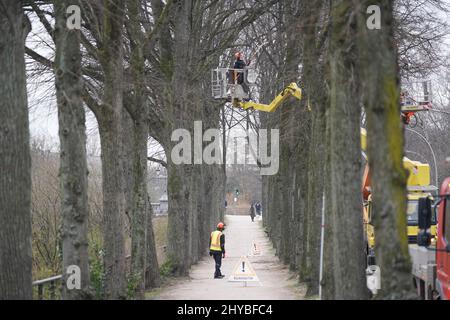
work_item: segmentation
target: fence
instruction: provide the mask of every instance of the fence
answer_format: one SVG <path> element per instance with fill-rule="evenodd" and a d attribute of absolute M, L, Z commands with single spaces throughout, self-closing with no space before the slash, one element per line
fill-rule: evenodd
<path fill-rule="evenodd" d="M 58 275 L 46 279 L 40 280 L 33 282 L 33 287 L 37 287 L 37 290 L 38 300 L 43 300 L 44 298 L 44 287 L 48 286 L 49 288 L 50 299 L 55 301 L 56 297 L 57 289 L 56 283 L 61 281 L 62 277 L 62 275 Z"/>

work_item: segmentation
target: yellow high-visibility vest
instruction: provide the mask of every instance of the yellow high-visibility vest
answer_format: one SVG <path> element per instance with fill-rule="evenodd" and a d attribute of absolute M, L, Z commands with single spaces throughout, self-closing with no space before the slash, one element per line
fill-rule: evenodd
<path fill-rule="evenodd" d="M 213 251 L 222 251 L 221 247 L 220 238 L 222 234 L 222 232 L 220 231 L 215 231 L 211 233 L 211 243 L 210 250 Z"/>

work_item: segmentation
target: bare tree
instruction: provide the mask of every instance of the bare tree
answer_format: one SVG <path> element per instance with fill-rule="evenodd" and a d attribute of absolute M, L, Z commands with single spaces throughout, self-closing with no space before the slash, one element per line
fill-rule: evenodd
<path fill-rule="evenodd" d="M 376 235 L 376 255 L 381 271 L 381 289 L 378 297 L 386 299 L 394 299 L 410 297 L 411 292 L 411 268 L 408 249 L 406 209 L 406 171 L 403 165 L 403 128 L 399 119 L 400 109 L 399 70 L 397 62 L 397 51 L 394 39 L 394 23 L 392 2 L 387 0 L 378 1 L 363 1 L 359 7 L 360 16 L 359 37 L 359 53 L 361 57 L 360 70 L 364 96 L 364 104 L 366 112 L 368 135 L 368 154 L 373 194 L 373 218 Z M 365 8 L 373 4 L 378 5 L 383 13 L 381 17 L 381 28 L 372 30 L 366 28 Z"/>
<path fill-rule="evenodd" d="M 100 80 L 101 92 L 101 99 L 96 99 L 97 88 L 93 86 L 84 86 L 92 90 L 85 90 L 83 97 L 88 106 L 94 113 L 98 122 L 101 141 L 102 173 L 104 236 L 104 249 L 105 297 L 109 299 L 121 299 L 126 297 L 125 240 L 125 183 L 123 171 L 123 124 L 122 119 L 124 110 L 123 101 L 123 83 L 124 71 L 123 44 L 125 5 L 124 1 L 109 0 L 102 3 L 87 1 L 82 1 L 86 26 L 96 43 L 96 47 L 83 35 L 82 42 L 89 54 L 97 59 L 99 65 L 93 64 L 93 69 L 101 68 L 101 75 L 89 73 L 95 81 Z"/>
<path fill-rule="evenodd" d="M 330 200 L 333 213 L 333 234 L 334 256 L 333 262 L 335 299 L 365 299 L 368 295 L 365 277 L 365 260 L 363 234 L 362 205 L 360 187 L 362 169 L 360 150 L 360 118 L 361 110 L 358 86 L 355 75 L 356 56 L 355 52 L 356 40 L 356 21 L 352 6 L 352 0 L 335 0 L 331 5 L 330 47 L 329 51 L 330 75 L 330 112 L 329 116 L 330 136 L 330 155 L 331 189 Z M 347 236 L 350 231 L 352 236 Z"/>
<path fill-rule="evenodd" d="M 131 76 L 133 80 L 133 90 L 125 106 L 131 118 L 132 145 L 133 179 L 134 183 L 132 187 L 133 193 L 133 199 L 131 223 L 132 251 L 132 277 L 136 277 L 138 294 L 142 298 L 146 287 L 154 287 L 159 285 L 160 281 L 152 223 L 152 215 L 147 188 L 147 156 L 148 151 L 147 142 L 149 134 L 149 111 L 145 95 L 145 69 L 144 46 L 144 35 L 140 28 L 141 1 L 132 0 L 127 2 L 128 18 L 126 23 L 128 36 L 130 43 Z"/>
<path fill-rule="evenodd" d="M 88 207 L 88 174 L 86 152 L 86 137 L 85 114 L 82 97 L 82 85 L 80 39 L 80 30 L 74 29 L 70 30 L 67 26 L 66 11 L 70 5 L 78 4 L 78 1 L 63 1 L 54 2 L 56 21 L 55 34 L 56 46 L 55 68 L 59 126 L 60 150 L 60 175 L 62 207 L 62 233 L 63 273 L 66 284 L 68 275 L 66 271 L 69 267 L 74 265 L 79 267 L 81 272 L 81 290 L 67 290 L 67 286 L 63 284 L 63 299 L 85 299 L 90 297 L 90 276 L 88 251 L 87 226 L 89 212 Z"/>
<path fill-rule="evenodd" d="M 25 66 L 25 39 L 31 28 L 29 20 L 24 14 L 22 7 L 22 1 L 10 0 L 0 1 L 0 76 L 0 94 L 2 98 L 0 104 L 0 150 L 0 157 L 3 169 L 0 179 L 0 217 L 2 222 L 0 226 L 0 299 L 32 299 L 32 292 L 31 213 L 30 209 L 31 195 L 31 165 L 30 148 Z"/>
<path fill-rule="evenodd" d="M 322 201 L 325 190 L 325 182 L 329 177 L 326 172 L 328 148 L 326 132 L 327 120 L 326 112 L 329 102 L 329 93 L 327 89 L 327 75 L 325 71 L 328 60 L 327 42 L 329 35 L 329 6 L 326 1 L 317 1 L 312 4 L 303 1 L 302 12 L 302 56 L 303 68 L 302 80 L 305 92 L 304 96 L 311 109 L 310 145 L 307 155 L 308 161 L 307 166 L 308 170 L 306 187 L 302 188 L 307 196 L 304 200 L 306 208 L 306 216 L 304 226 L 304 237 L 306 238 L 305 253 L 300 272 L 301 280 L 308 283 L 309 294 L 318 294 L 319 278 L 319 262 L 321 213 L 323 205 Z M 332 240 L 329 230 L 325 234 L 325 247 L 331 246 Z M 327 215 L 326 222 L 327 229 L 332 227 L 331 218 Z M 327 279 L 326 288 L 332 288 L 332 279 Z M 326 272 L 331 268 L 325 268 Z M 327 204 L 332 203 L 327 200 Z"/>

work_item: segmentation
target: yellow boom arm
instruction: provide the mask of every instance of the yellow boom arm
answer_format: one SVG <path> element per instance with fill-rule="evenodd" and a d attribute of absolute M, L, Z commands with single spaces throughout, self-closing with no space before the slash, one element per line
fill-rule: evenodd
<path fill-rule="evenodd" d="M 404 156 L 403 161 L 404 167 L 408 170 L 409 174 L 407 182 L 407 187 L 422 187 L 427 186 L 431 183 L 430 178 L 430 168 L 429 164 L 416 161 L 410 159 Z M 367 149 L 367 132 L 365 128 L 361 128 L 361 150 L 365 153 Z M 366 155 L 363 156 L 367 159 Z"/>
<path fill-rule="evenodd" d="M 251 101 L 246 102 L 242 101 L 239 101 L 236 106 L 240 107 L 246 110 L 250 108 L 264 112 L 274 112 L 288 97 L 292 96 L 301 101 L 302 95 L 302 90 L 298 87 L 296 83 L 291 83 L 279 94 L 275 98 L 270 104 L 264 104 L 258 103 Z"/>

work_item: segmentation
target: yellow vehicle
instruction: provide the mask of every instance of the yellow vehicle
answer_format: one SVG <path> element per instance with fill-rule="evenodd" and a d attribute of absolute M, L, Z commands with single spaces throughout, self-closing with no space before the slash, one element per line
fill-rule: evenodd
<path fill-rule="evenodd" d="M 431 192 L 425 192 L 412 192 L 408 193 L 408 205 L 407 209 L 408 227 L 408 243 L 417 243 L 418 225 L 418 207 L 419 199 L 429 197 L 433 200 Z M 432 216 L 432 222 L 431 231 L 432 239 L 436 238 L 436 218 Z"/>
<path fill-rule="evenodd" d="M 408 243 L 413 244 L 417 243 L 418 225 L 418 204 L 419 198 L 428 197 L 432 197 L 431 192 L 420 191 L 422 192 L 409 192 L 407 196 L 408 200 L 407 205 L 407 223 Z M 374 255 L 375 239 L 375 235 L 374 228 L 372 222 L 372 196 L 370 194 L 368 199 L 364 205 L 364 223 L 365 233 L 367 244 L 368 258 L 372 258 Z M 436 233 L 436 218 L 433 216 L 431 229 L 432 241 L 435 241 Z"/>
<path fill-rule="evenodd" d="M 403 162 L 405 169 L 407 169 L 409 174 L 407 182 L 407 230 L 409 243 L 413 244 L 417 242 L 418 223 L 418 199 L 425 197 L 432 197 L 432 193 L 438 189 L 431 185 L 430 174 L 430 165 L 404 157 Z M 374 257 L 375 235 L 374 228 L 372 222 L 372 197 L 370 187 L 370 178 L 368 166 L 367 164 L 364 175 L 362 190 L 364 202 L 363 220 L 364 222 L 365 236 L 367 245 L 368 265 L 374 264 Z M 366 130 L 361 128 L 361 145 L 364 157 L 368 160 L 365 154 L 366 148 L 366 141 L 367 135 Z M 436 236 L 436 220 L 434 217 L 432 220 L 431 234 L 433 238 Z"/>

